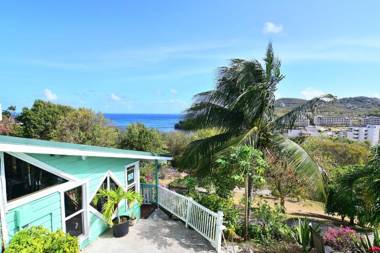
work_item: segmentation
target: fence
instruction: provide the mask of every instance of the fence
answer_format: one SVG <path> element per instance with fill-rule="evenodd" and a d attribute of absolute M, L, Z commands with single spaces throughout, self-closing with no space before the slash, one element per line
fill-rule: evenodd
<path fill-rule="evenodd" d="M 223 228 L 223 215 L 222 211 L 214 212 L 208 209 L 191 199 L 161 186 L 157 186 L 157 197 L 159 205 L 185 222 L 187 228 L 189 226 L 192 228 L 208 240 L 218 253 L 221 251 L 221 243 Z M 141 184 L 141 192 L 144 197 L 144 203 L 156 203 L 156 186 L 153 185 Z"/>

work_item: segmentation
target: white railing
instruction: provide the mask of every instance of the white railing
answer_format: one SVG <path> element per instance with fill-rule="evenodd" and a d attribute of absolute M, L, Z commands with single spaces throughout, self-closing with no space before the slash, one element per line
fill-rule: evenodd
<path fill-rule="evenodd" d="M 149 204 L 156 203 L 156 188 L 154 185 L 150 184 L 141 184 L 140 190 L 143 197 L 143 204 Z"/>
<path fill-rule="evenodd" d="M 221 251 L 221 243 L 223 228 L 223 215 L 222 211 L 214 212 L 208 209 L 191 199 L 161 186 L 158 186 L 158 203 L 159 205 L 185 222 L 187 228 L 189 226 L 192 228 L 208 240 L 218 253 Z M 144 197 L 144 204 L 145 202 L 145 196 L 147 196 L 146 202 L 151 201 L 150 203 L 155 202 L 155 199 L 150 197 L 155 195 L 154 194 L 156 187 L 152 185 L 141 185 L 142 193 Z"/>

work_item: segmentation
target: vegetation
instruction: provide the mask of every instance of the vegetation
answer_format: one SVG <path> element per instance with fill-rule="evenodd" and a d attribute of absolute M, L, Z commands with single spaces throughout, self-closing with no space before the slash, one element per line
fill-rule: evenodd
<path fill-rule="evenodd" d="M 10 242 L 4 253 L 68 253 L 79 253 L 79 245 L 77 237 L 72 236 L 61 231 L 50 232 L 49 230 L 41 226 L 37 227 L 30 227 L 22 230 L 16 233 Z"/>
<path fill-rule="evenodd" d="M 257 60 L 248 61 L 239 59 L 233 59 L 230 66 L 220 68 L 216 88 L 196 95 L 195 102 L 186 112 L 185 119 L 178 127 L 186 130 L 217 129 L 217 133 L 212 136 L 193 141 L 187 147 L 181 159 L 180 165 L 198 176 L 212 175 L 213 165 L 219 154 L 225 152 L 234 146 L 245 144 L 262 151 L 265 156 L 270 155 L 275 147 L 287 151 L 288 164 L 292 166 L 297 175 L 307 175 L 308 183 L 320 198 L 324 198 L 323 180 L 317 165 L 299 145 L 281 135 L 281 130 L 288 127 L 292 127 L 296 119 L 301 115 L 314 112 L 317 107 L 333 100 L 334 96 L 328 95 L 310 100 L 281 117 L 275 118 L 275 93 L 278 84 L 284 77 L 280 71 L 280 62 L 274 55 L 271 44 L 269 45 L 264 62 L 264 66 Z M 254 181 L 253 174 L 248 177 L 248 196 L 251 200 L 253 195 Z"/>
<path fill-rule="evenodd" d="M 113 215 L 114 215 L 116 210 L 116 218 L 117 224 L 121 224 L 121 220 L 119 210 L 119 205 L 122 200 L 126 200 L 130 207 L 135 203 L 142 204 L 142 197 L 140 193 L 129 191 L 125 192 L 122 188 L 118 187 L 114 190 L 100 189 L 94 201 L 95 206 L 100 198 L 106 198 L 107 200 L 103 207 L 102 213 L 104 216 L 108 224 L 112 227 L 114 223 L 113 219 Z"/>
<path fill-rule="evenodd" d="M 215 179 L 213 181 L 216 186 L 217 192 L 224 197 L 230 197 L 231 193 L 226 191 L 226 189 L 232 191 L 237 186 L 244 184 L 245 192 L 245 202 L 244 206 L 245 212 L 245 218 L 243 234 L 246 241 L 249 237 L 248 231 L 249 221 L 249 210 L 252 205 L 251 199 L 248 197 L 249 185 L 249 178 L 251 178 L 256 188 L 261 187 L 265 182 L 263 175 L 267 165 L 262 156 L 262 152 L 247 145 L 243 145 L 241 146 L 233 147 L 231 151 L 219 158 L 216 162 L 217 163 L 216 168 L 212 173 L 211 178 Z M 219 170 L 222 173 L 219 175 Z"/>
<path fill-rule="evenodd" d="M 17 116 L 16 120 L 21 123 L 15 134 L 22 137 L 50 140 L 54 138 L 53 133 L 55 129 L 57 129 L 59 120 L 64 117 L 70 112 L 74 111 L 75 109 L 71 107 L 52 103 L 40 100 L 36 100 L 31 108 L 23 108 L 21 114 Z"/>
<path fill-rule="evenodd" d="M 286 240 L 290 240 L 291 236 L 291 229 L 285 222 L 286 217 L 283 213 L 283 209 L 279 206 L 275 206 L 275 208 L 271 208 L 267 203 L 263 202 L 254 209 L 253 213 L 254 221 L 249 226 L 249 237 L 255 240 L 261 244 L 270 244 L 274 241 Z M 239 229 L 238 232 L 240 234 L 244 231 L 244 226 L 242 226 L 243 229 Z"/>
<path fill-rule="evenodd" d="M 287 151 L 284 151 L 278 148 L 274 148 L 272 155 L 268 156 L 268 160 L 270 165 L 270 169 L 266 171 L 266 178 L 268 183 L 271 188 L 272 195 L 280 198 L 280 205 L 285 212 L 285 198 L 287 197 L 304 198 L 308 196 L 309 188 L 308 184 L 307 179 L 304 175 L 300 175 L 296 173 L 295 169 L 291 165 L 286 158 L 288 155 Z"/>
<path fill-rule="evenodd" d="M 238 210 L 234 206 L 233 202 L 231 198 L 227 199 L 226 198 L 222 198 L 215 194 L 204 194 L 193 192 L 190 196 L 197 202 L 209 209 L 215 212 L 222 211 L 224 215 L 223 219 L 226 226 L 228 230 L 231 234 L 228 236 L 233 237 L 235 232 L 235 228 L 238 227 L 240 215 Z"/>
<path fill-rule="evenodd" d="M 328 172 L 332 172 L 335 168 L 344 166 L 359 165 L 364 165 L 368 160 L 370 153 L 370 149 L 368 144 L 364 143 L 351 141 L 346 139 L 337 138 L 321 137 L 308 137 L 301 145 L 319 165 L 323 168 Z"/>
<path fill-rule="evenodd" d="M 342 252 L 355 252 L 355 250 L 359 241 L 359 236 L 356 232 L 356 231 L 351 228 L 347 227 L 342 227 L 340 228 L 328 228 L 328 229 L 324 234 L 323 238 L 325 243 L 329 246 L 335 250 Z"/>
<path fill-rule="evenodd" d="M 88 109 L 82 108 L 70 111 L 64 116 L 59 119 L 56 126 L 53 130 L 50 137 L 54 140 L 73 143 L 82 144 L 101 146 L 107 146 L 109 147 L 116 146 L 118 141 L 119 133 L 117 129 L 110 126 L 108 121 L 104 117 L 102 114 L 94 112 Z"/>
<path fill-rule="evenodd" d="M 312 248 L 311 244 L 312 240 L 312 233 L 311 229 L 312 229 L 309 223 L 306 219 L 299 219 L 298 222 L 298 226 L 296 226 L 294 234 L 294 237 L 297 242 L 297 243 L 301 245 L 303 250 L 303 253 L 309 253 Z"/>
<path fill-rule="evenodd" d="M 163 151 L 163 140 L 161 134 L 155 129 L 145 127 L 142 123 L 135 123 L 128 126 L 125 132 L 121 134 L 120 148 L 138 150 L 142 151 L 161 152 Z"/>
<path fill-rule="evenodd" d="M 335 103 L 331 104 L 327 104 L 319 108 L 319 114 L 323 115 L 336 116 L 348 116 L 352 117 L 359 116 L 376 115 L 380 115 L 380 99 L 378 98 L 367 97 L 361 96 L 351 97 L 338 99 Z M 283 114 L 306 102 L 306 100 L 295 98 L 281 98 L 276 101 L 276 112 L 279 116 Z"/>
<path fill-rule="evenodd" d="M 356 214 L 360 224 L 378 227 L 380 223 L 380 208 L 379 210 L 380 200 L 380 158 L 379 147 L 376 147 L 373 151 L 373 155 L 370 161 L 361 169 L 348 171 L 340 179 L 340 184 L 342 188 L 341 196 L 346 196 L 347 194 L 351 194 L 356 197 L 353 202 L 347 204 L 357 204 L 353 208 L 355 208 Z M 357 206 L 358 201 L 361 205 Z M 340 203 L 345 205 L 347 203 Z"/>

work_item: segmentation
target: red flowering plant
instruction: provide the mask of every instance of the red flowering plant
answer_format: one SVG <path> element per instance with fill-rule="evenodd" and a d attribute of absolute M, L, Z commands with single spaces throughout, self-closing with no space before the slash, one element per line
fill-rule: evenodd
<path fill-rule="evenodd" d="M 344 252 L 352 252 L 356 249 L 356 245 L 359 241 L 359 237 L 355 230 L 349 227 L 342 227 L 338 228 L 330 228 L 325 232 L 323 237 L 325 244 L 331 247 L 335 250 L 341 251 Z"/>
<path fill-rule="evenodd" d="M 365 234 L 365 236 L 361 236 L 360 239 L 360 241 L 355 243 L 356 245 L 356 252 L 362 253 L 375 252 L 380 252 L 380 234 L 379 229 L 374 229 L 373 232 L 373 240 L 370 240 L 368 234 Z"/>
<path fill-rule="evenodd" d="M 372 246 L 374 247 L 371 247 L 367 250 L 370 252 L 380 252 L 380 247 L 376 246 Z"/>

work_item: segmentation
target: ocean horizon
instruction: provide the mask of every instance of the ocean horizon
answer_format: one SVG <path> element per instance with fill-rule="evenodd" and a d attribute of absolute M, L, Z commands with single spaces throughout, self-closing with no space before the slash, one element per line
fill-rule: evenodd
<path fill-rule="evenodd" d="M 134 114 L 112 113 L 104 113 L 105 118 L 111 121 L 111 124 L 121 129 L 125 129 L 129 125 L 133 123 L 141 123 L 148 127 L 157 129 L 162 132 L 167 132 L 174 131 L 175 124 L 179 122 L 182 118 L 184 114 Z"/>

